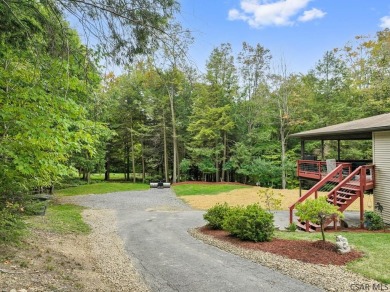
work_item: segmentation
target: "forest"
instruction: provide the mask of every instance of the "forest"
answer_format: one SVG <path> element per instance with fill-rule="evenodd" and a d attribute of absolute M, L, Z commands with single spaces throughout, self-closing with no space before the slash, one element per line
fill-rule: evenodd
<path fill-rule="evenodd" d="M 188 50 L 194 40 L 189 31 L 181 27 L 174 19 L 179 8 L 174 0 L 127 0 L 130 9 L 119 5 L 107 9 L 112 1 L 98 0 L 93 6 L 87 1 L 32 1 L 0 1 L 0 194 L 8 198 L 25 191 L 58 184 L 65 179 L 79 176 L 88 181 L 92 173 L 105 173 L 105 179 L 110 180 L 110 173 L 123 173 L 123 180 L 145 182 L 161 180 L 175 182 L 190 180 L 238 182 L 283 188 L 292 188 L 298 186 L 295 175 L 296 161 L 300 156 L 300 141 L 290 138 L 290 134 L 383 113 L 390 112 L 390 30 L 378 31 L 375 36 L 357 36 L 342 47 L 325 52 L 308 73 L 290 73 L 286 60 L 273 60 L 272 52 L 260 44 L 243 43 L 240 51 L 234 52 L 230 43 L 223 43 L 213 49 L 205 65 L 205 72 L 199 72 L 191 61 Z M 342 159 L 371 159 L 371 145 L 366 141 L 343 142 Z M 77 17 L 85 29 L 98 39 L 99 45 L 93 48 L 84 42 L 78 32 L 70 27 L 68 16 Z M 104 62 L 107 59 L 127 69 L 120 75 L 105 71 Z M 320 146 L 318 141 L 306 144 L 307 154 L 318 155 Z M 326 140 L 326 157 L 335 157 L 335 144 Z"/>

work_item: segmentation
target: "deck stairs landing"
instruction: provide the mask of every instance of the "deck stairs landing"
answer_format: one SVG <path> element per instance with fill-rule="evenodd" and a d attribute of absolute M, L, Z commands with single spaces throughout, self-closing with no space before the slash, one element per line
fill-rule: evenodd
<path fill-rule="evenodd" d="M 339 211 L 342 212 L 346 210 L 353 202 L 359 199 L 360 203 L 361 220 L 363 215 L 363 202 L 364 192 L 374 188 L 374 165 L 363 165 L 352 171 L 349 164 L 341 164 L 314 185 L 306 194 L 299 198 L 299 200 L 290 206 L 290 222 L 292 224 L 293 214 L 296 204 L 303 202 L 314 195 L 315 200 L 320 195 L 326 194 L 328 203 L 337 206 Z M 320 225 L 310 222 L 302 221 L 298 219 L 297 225 L 299 229 L 307 231 L 320 231 Z M 327 227 L 333 223 L 333 228 L 337 229 L 337 221 L 333 219 L 328 219 L 323 227 Z"/>

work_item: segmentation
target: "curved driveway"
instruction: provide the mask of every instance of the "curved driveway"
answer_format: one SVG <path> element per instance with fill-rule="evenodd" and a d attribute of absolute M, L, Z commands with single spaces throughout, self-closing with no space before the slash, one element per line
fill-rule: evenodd
<path fill-rule="evenodd" d="M 127 251 L 134 264 L 152 291 L 238 291 L 242 292 L 261 291 L 322 291 L 316 287 L 307 284 L 260 265 L 226 252 L 195 239 L 188 234 L 187 229 L 205 225 L 202 216 L 203 212 L 193 210 L 176 197 L 170 189 L 152 189 L 145 191 L 124 192 L 102 195 L 73 197 L 75 203 L 96 209 L 113 209 L 117 211 L 119 233 L 123 240 Z"/>

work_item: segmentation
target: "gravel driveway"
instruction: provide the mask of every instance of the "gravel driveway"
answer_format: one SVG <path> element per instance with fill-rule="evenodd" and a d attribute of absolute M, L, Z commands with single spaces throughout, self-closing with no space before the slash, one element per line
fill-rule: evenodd
<path fill-rule="evenodd" d="M 152 189 L 145 191 L 124 192 L 102 195 L 73 197 L 72 202 L 94 209 L 112 209 L 116 211 L 118 232 L 124 242 L 126 250 L 133 263 L 152 291 L 272 291 L 322 291 L 316 287 L 304 283 L 258 264 L 206 244 L 194 238 L 187 233 L 188 229 L 204 225 L 202 216 L 203 212 L 193 210 L 176 197 L 170 189 Z"/>

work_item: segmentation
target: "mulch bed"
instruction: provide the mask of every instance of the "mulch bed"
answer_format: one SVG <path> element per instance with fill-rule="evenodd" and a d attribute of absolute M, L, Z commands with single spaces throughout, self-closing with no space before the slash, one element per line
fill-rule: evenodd
<path fill-rule="evenodd" d="M 280 239 L 276 238 L 269 242 L 259 242 L 257 243 L 248 241 L 244 241 L 232 236 L 227 232 L 222 230 L 213 230 L 206 226 L 199 228 L 202 233 L 223 241 L 228 242 L 234 245 L 245 249 L 258 250 L 275 254 L 285 257 L 302 261 L 307 263 L 329 265 L 344 265 L 349 262 L 362 257 L 364 253 L 354 250 L 346 254 L 339 254 L 336 250 L 336 244 L 327 241 L 323 242 L 322 240 L 318 241 L 292 240 Z"/>

